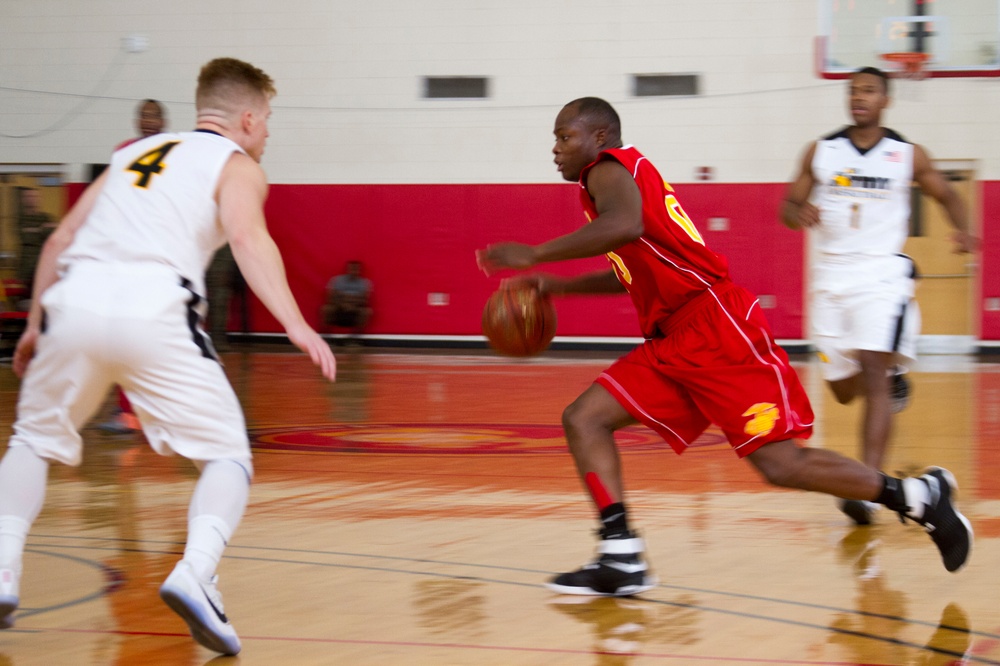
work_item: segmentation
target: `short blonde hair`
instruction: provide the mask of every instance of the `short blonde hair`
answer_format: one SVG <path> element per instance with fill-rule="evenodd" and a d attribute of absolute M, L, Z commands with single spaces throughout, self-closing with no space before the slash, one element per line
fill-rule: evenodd
<path fill-rule="evenodd" d="M 277 93 L 272 78 L 262 70 L 246 62 L 232 58 L 217 58 L 204 65 L 199 74 L 196 92 L 196 109 L 216 109 L 231 113 L 239 111 L 239 107 L 245 104 L 253 104 L 268 100 Z"/>

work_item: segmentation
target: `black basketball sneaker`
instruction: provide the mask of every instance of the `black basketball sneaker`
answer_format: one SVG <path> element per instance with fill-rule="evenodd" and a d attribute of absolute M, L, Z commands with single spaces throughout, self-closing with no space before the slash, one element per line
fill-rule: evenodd
<path fill-rule="evenodd" d="M 931 467 L 917 480 L 927 485 L 928 499 L 921 507 L 907 498 L 908 509 L 904 512 L 898 512 L 902 521 L 911 520 L 923 526 L 939 549 L 945 568 L 952 573 L 959 570 L 967 563 L 971 550 L 974 536 L 971 524 L 953 505 L 952 495 L 957 486 L 954 476 L 947 470 L 939 467 Z"/>
<path fill-rule="evenodd" d="M 857 526 L 865 526 L 870 525 L 873 521 L 875 511 L 880 507 L 876 503 L 860 500 L 848 500 L 842 499 L 839 504 L 840 510 L 846 515 L 852 519 Z"/>
<path fill-rule="evenodd" d="M 598 558 L 575 571 L 561 574 L 552 579 L 546 586 L 550 590 L 563 594 L 607 596 L 630 596 L 652 589 L 657 583 L 656 578 L 649 574 L 648 566 L 643 557 L 644 542 L 631 531 L 610 537 L 602 533 L 602 538 L 598 546 Z"/>

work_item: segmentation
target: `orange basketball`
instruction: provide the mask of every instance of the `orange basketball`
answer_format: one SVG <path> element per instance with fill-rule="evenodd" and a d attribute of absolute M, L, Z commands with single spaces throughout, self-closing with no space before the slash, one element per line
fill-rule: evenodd
<path fill-rule="evenodd" d="M 548 347 L 554 337 L 556 329 L 556 313 L 549 297 L 540 295 L 536 289 L 528 287 L 520 287 L 511 289 L 502 288 L 493 293 L 485 305 L 482 320 L 482 329 L 492 348 L 501 354 L 518 357 L 530 356 L 540 353 Z"/>

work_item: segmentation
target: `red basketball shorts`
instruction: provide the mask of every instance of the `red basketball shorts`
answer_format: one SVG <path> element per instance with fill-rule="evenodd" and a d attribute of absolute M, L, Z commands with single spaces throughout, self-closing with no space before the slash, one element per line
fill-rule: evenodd
<path fill-rule="evenodd" d="M 812 433 L 813 415 L 809 400 L 784 351 L 775 342 L 754 295 L 725 279 L 688 303 L 666 321 L 664 335 L 644 342 L 612 365 L 596 379 L 637 420 L 660 434 L 679 455 L 713 422 L 720 427 L 739 456 L 745 457 L 766 443 L 794 438 L 807 439 Z"/>

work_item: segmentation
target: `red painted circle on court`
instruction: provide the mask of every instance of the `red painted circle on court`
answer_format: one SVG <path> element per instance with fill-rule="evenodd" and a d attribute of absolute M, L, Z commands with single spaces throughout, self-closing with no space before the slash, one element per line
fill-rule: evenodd
<path fill-rule="evenodd" d="M 250 431 L 253 448 L 260 450 L 408 454 L 566 454 L 567 448 L 561 425 L 498 425 L 436 424 L 380 424 L 325 425 L 259 428 Z M 634 427 L 618 430 L 615 440 L 622 451 L 661 451 L 669 449 L 659 436 L 645 428 Z M 726 443 L 724 438 L 717 430 L 703 433 L 693 446 L 700 447 Z"/>

